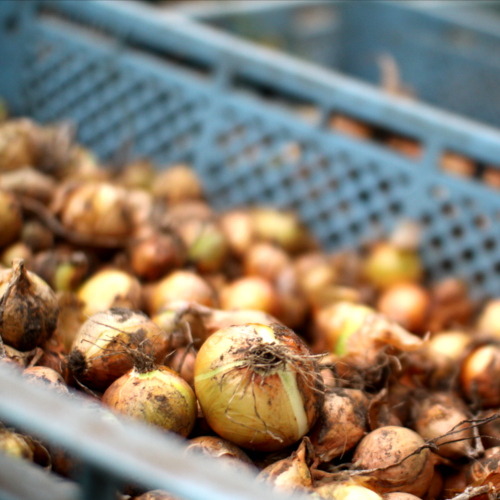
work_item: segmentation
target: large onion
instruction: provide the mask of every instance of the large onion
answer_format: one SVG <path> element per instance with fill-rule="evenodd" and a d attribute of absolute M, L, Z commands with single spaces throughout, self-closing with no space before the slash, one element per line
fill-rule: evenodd
<path fill-rule="evenodd" d="M 218 331 L 209 337 L 202 346 L 197 356 L 195 366 L 195 389 L 205 417 L 212 429 L 222 437 L 246 448 L 268 451 L 281 449 L 297 441 L 308 432 L 318 416 L 323 399 L 322 384 L 317 364 L 306 346 L 294 332 L 281 325 L 248 324 L 240 326 L 232 326 Z"/>

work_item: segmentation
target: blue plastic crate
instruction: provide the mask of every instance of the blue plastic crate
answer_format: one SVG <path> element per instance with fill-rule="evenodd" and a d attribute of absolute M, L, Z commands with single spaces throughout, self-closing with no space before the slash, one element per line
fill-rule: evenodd
<path fill-rule="evenodd" d="M 495 126 L 500 125 L 500 16 L 493 6 L 494 2 L 430 2 L 426 0 L 400 2 L 377 0 L 368 2 L 325 0 L 287 0 L 269 1 L 252 0 L 229 3 L 199 2 L 192 5 L 180 5 L 179 9 L 196 18 L 232 33 L 324 66 L 378 86 L 381 80 L 380 57 L 389 55 L 396 62 L 401 78 L 413 91 L 420 100 L 446 110 Z M 485 3 L 485 9 L 477 8 Z"/>
<path fill-rule="evenodd" d="M 480 174 L 473 180 L 450 176 L 438 167 L 442 152 L 454 151 L 477 161 L 478 166 L 497 165 L 500 158 L 500 135 L 498 131 L 407 99 L 392 97 L 352 79 L 248 43 L 175 14 L 171 14 L 131 2 L 78 0 L 36 2 L 3 0 L 0 4 L 0 93 L 15 114 L 25 114 L 44 122 L 69 118 L 77 125 L 80 139 L 108 161 L 125 145 L 132 145 L 134 155 L 147 155 L 165 164 L 178 161 L 191 161 L 203 180 L 209 200 L 219 209 L 251 204 L 269 204 L 296 209 L 327 249 L 353 248 L 394 226 L 402 217 L 414 218 L 424 224 L 423 256 L 432 280 L 453 273 L 472 283 L 475 296 L 500 295 L 500 235 L 497 229 L 500 218 L 500 194 L 483 183 Z M 139 430 L 92 427 L 90 416 L 76 413 L 77 404 L 57 403 L 57 397 L 39 396 L 0 371 L 0 418 L 54 441 L 64 444 L 88 461 L 83 480 L 88 500 L 113 498 L 110 487 L 94 488 L 108 471 L 112 477 L 133 478 L 156 487 L 173 485 L 173 490 L 190 498 L 279 498 L 258 492 L 255 485 L 241 488 L 238 477 L 217 489 L 215 483 L 223 474 L 196 462 L 188 472 L 199 480 L 191 485 L 186 474 L 161 476 L 161 471 L 147 466 L 162 459 L 167 464 L 185 464 L 164 436 L 144 435 L 148 448 L 134 448 L 141 439 Z M 331 113 L 354 115 L 387 131 L 415 138 L 421 145 L 423 155 L 417 159 L 406 157 L 378 142 L 365 141 L 336 133 L 327 126 Z M 54 484 L 54 498 L 74 495 Z M 26 497 L 12 495 L 0 487 L 0 500 Z M 299 111 L 306 107 L 314 112 L 313 120 Z M 82 431 L 91 442 L 82 440 Z M 93 455 L 91 446 L 99 446 Z"/>

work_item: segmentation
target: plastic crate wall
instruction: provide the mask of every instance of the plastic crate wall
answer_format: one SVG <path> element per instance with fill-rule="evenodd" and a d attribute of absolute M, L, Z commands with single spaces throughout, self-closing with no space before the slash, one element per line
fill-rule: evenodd
<path fill-rule="evenodd" d="M 373 1 L 369 2 L 323 0 L 264 2 L 258 0 L 254 2 L 244 2 L 246 6 L 227 9 L 222 5 L 211 6 L 200 3 L 196 8 L 186 9 L 190 15 L 232 33 L 314 62 L 375 85 L 381 83 L 380 56 L 389 55 L 395 60 L 402 80 L 420 100 L 494 126 L 500 126 L 500 17 L 493 21 L 490 16 L 475 7 L 454 2 L 412 2 Z"/>
<path fill-rule="evenodd" d="M 156 11 L 129 2 L 64 2 L 43 2 L 39 9 L 31 2 L 2 2 L 0 30 L 0 58 L 8 76 L 0 81 L 0 91 L 16 114 L 26 114 L 44 122 L 65 118 L 78 125 L 79 139 L 108 161 L 127 147 L 133 155 L 147 155 L 164 164 L 180 161 L 190 161 L 200 174 L 210 201 L 219 209 L 252 204 L 268 204 L 295 209 L 328 250 L 354 248 L 390 230 L 402 217 L 416 219 L 424 225 L 423 255 L 431 280 L 455 273 L 471 283 L 476 296 L 499 295 L 500 235 L 495 229 L 500 219 L 500 201 L 498 193 L 478 182 L 470 182 L 447 175 L 436 167 L 440 153 L 449 148 L 491 163 L 500 158 L 500 134 L 471 122 L 463 121 L 416 103 L 392 98 L 339 77 L 261 50 L 178 17 L 159 17 Z M 422 159 L 410 159 L 377 144 L 340 135 L 325 127 L 323 118 L 313 124 L 295 111 L 295 104 L 307 102 L 317 107 L 324 119 L 331 109 L 354 110 L 362 117 L 418 138 L 424 147 Z M 272 99 L 266 99 L 262 88 L 273 88 Z M 246 82 L 245 91 L 234 82 L 241 80 Z M 281 99 L 288 104 L 286 108 L 274 102 Z"/>

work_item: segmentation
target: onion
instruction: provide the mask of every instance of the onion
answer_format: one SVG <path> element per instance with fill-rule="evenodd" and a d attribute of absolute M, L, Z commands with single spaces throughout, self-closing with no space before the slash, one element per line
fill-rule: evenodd
<path fill-rule="evenodd" d="M 99 237 L 125 239 L 132 234 L 133 229 L 131 209 L 128 203 L 128 192 L 123 188 L 104 182 L 89 182 L 77 186 L 67 192 L 61 208 L 61 220 L 65 228 L 90 239 Z"/>
<path fill-rule="evenodd" d="M 37 252 L 51 248 L 54 246 L 54 236 L 53 232 L 37 220 L 28 220 L 23 225 L 21 235 L 21 239 L 32 251 Z"/>
<path fill-rule="evenodd" d="M 5 266 L 10 267 L 14 261 L 19 259 L 24 261 L 27 267 L 31 268 L 31 263 L 33 259 L 33 253 L 27 245 L 21 241 L 18 241 L 5 248 L 5 249 L 1 254 L 0 260 Z"/>
<path fill-rule="evenodd" d="M 148 303 L 148 309 L 151 314 L 156 314 L 170 302 L 181 300 L 196 302 L 200 304 L 212 307 L 217 306 L 217 297 L 213 288 L 200 276 L 193 272 L 184 270 L 178 270 L 171 273 L 154 285 Z"/>
<path fill-rule="evenodd" d="M 232 468 L 238 468 L 253 471 L 254 466 L 251 460 L 239 447 L 228 441 L 216 436 L 200 436 L 195 438 L 190 439 L 189 444 L 186 449 L 186 454 L 193 453 L 198 453 L 218 460 L 225 466 Z"/>
<path fill-rule="evenodd" d="M 342 114 L 336 114 L 330 117 L 329 124 L 329 128 L 330 128 L 341 133 L 363 139 L 370 139 L 373 135 L 373 128 L 368 124 Z"/>
<path fill-rule="evenodd" d="M 386 500 L 421 500 L 416 496 L 412 494 L 403 492 L 391 492 L 393 493 L 388 493 L 383 495 L 383 499 Z"/>
<path fill-rule="evenodd" d="M 170 359 L 168 365 L 184 379 L 190 386 L 194 387 L 194 368 L 196 353 L 192 348 L 186 347 L 179 347 L 175 352 L 175 353 Z"/>
<path fill-rule="evenodd" d="M 266 280 L 256 276 L 251 277 L 243 277 L 235 280 L 226 286 L 220 294 L 221 309 L 232 310 L 242 309 L 247 310 L 260 310 L 273 315 L 279 315 L 280 311 L 279 297 L 273 285 Z"/>
<path fill-rule="evenodd" d="M 481 332 L 489 335 L 495 338 L 500 339 L 500 299 L 495 299 L 497 300 L 492 300 L 486 303 L 477 321 L 477 329 Z"/>
<path fill-rule="evenodd" d="M 309 435 L 316 455 L 323 462 L 328 462 L 337 457 L 343 455 L 357 444 L 366 433 L 366 418 L 368 406 L 368 399 L 362 391 L 354 389 L 334 389 L 326 393 L 322 411 L 318 420 Z"/>
<path fill-rule="evenodd" d="M 155 197 L 164 199 L 172 204 L 186 201 L 199 199 L 203 197 L 203 188 L 197 175 L 193 169 L 186 165 L 181 164 L 171 166 L 157 174 L 153 184 L 153 193 Z"/>
<path fill-rule="evenodd" d="M 350 481 L 340 483 L 328 483 L 315 488 L 315 493 L 311 496 L 314 498 L 319 498 L 323 500 L 382 500 L 382 497 L 372 490 L 360 485 L 354 483 Z"/>
<path fill-rule="evenodd" d="M 0 171 L 13 170 L 34 164 L 36 159 L 36 151 L 34 138 L 39 129 L 31 120 L 22 118 L 17 120 L 11 119 L 0 123 Z"/>
<path fill-rule="evenodd" d="M 23 220 L 20 204 L 14 194 L 4 190 L 0 190 L 0 227 L 2 228 L 0 232 L 0 248 L 5 246 L 13 242 L 17 239 L 21 232 Z"/>
<path fill-rule="evenodd" d="M 427 441 L 432 441 L 437 447 L 436 452 L 441 456 L 454 459 L 466 456 L 471 457 L 473 453 L 473 435 L 469 423 L 462 423 L 470 418 L 467 409 L 457 396 L 445 392 L 432 394 L 424 393 L 412 406 L 414 423 L 413 428 Z"/>
<path fill-rule="evenodd" d="M 499 445 L 500 441 L 500 419 L 498 416 L 498 409 L 494 409 L 485 411 L 481 414 L 480 418 L 497 417 L 490 421 L 483 424 L 479 427 L 479 433 L 482 439 L 485 448 L 490 448 Z"/>
<path fill-rule="evenodd" d="M 0 271 L 0 335 L 4 342 L 21 351 L 27 351 L 43 344 L 53 333 L 56 327 L 58 314 L 58 305 L 56 295 L 43 280 L 35 274 L 26 270 L 23 260 L 15 261 L 12 269 Z"/>
<path fill-rule="evenodd" d="M 157 426 L 185 437 L 189 435 L 194 425 L 196 416 L 196 399 L 193 391 L 187 382 L 182 379 L 176 372 L 164 366 L 155 366 L 151 359 L 146 356 L 140 356 L 140 352 L 133 352 L 128 353 L 134 358 L 134 368 L 116 380 L 107 388 L 102 397 L 102 402 L 115 411 L 146 423 Z"/>
<path fill-rule="evenodd" d="M 231 251 L 238 256 L 243 256 L 251 246 L 255 238 L 253 227 L 252 218 L 249 211 L 236 209 L 221 215 L 219 219 L 220 226 L 225 235 Z"/>
<path fill-rule="evenodd" d="M 270 326 L 257 324 L 227 327 L 211 335 L 200 348 L 195 362 L 195 389 L 204 415 L 211 428 L 221 436 L 240 446 L 257 450 L 270 451 L 281 449 L 297 441 L 308 432 L 318 416 L 323 399 L 322 385 L 318 365 L 306 346 L 294 332 L 278 324 Z"/>
<path fill-rule="evenodd" d="M 90 315 L 115 307 L 122 307 L 136 310 L 140 309 L 142 300 L 140 283 L 134 276 L 118 269 L 111 269 L 104 269 L 93 275 L 86 281 L 82 284 L 77 293 L 77 296 L 84 304 L 83 314 Z"/>
<path fill-rule="evenodd" d="M 34 454 L 33 450 L 23 435 L 16 433 L 5 428 L 0 428 L 0 452 L 9 456 L 12 458 L 19 458 L 31 461 L 34 459 Z"/>
<path fill-rule="evenodd" d="M 156 173 L 154 166 L 148 159 L 137 159 L 126 164 L 120 172 L 116 179 L 119 184 L 127 188 L 151 189 Z"/>
<path fill-rule="evenodd" d="M 304 438 L 301 443 L 298 449 L 285 459 L 279 460 L 268 466 L 259 473 L 257 480 L 272 484 L 274 490 L 287 492 L 289 493 L 312 490 L 313 482 L 309 467 L 310 457 L 313 451 L 307 438 Z"/>
<path fill-rule="evenodd" d="M 244 274 L 251 276 L 259 276 L 271 282 L 276 281 L 281 273 L 290 265 L 291 260 L 287 253 L 281 248 L 266 242 L 258 242 L 249 247 L 245 254 L 243 263 L 244 269 Z"/>
<path fill-rule="evenodd" d="M 46 366 L 33 366 L 26 368 L 23 372 L 23 376 L 33 383 L 43 384 L 60 393 L 68 393 L 68 390 L 64 380 L 58 372 Z"/>
<path fill-rule="evenodd" d="M 107 387 L 115 380 L 123 375 L 133 367 L 133 360 L 130 354 L 130 350 L 139 347 L 152 355 L 156 362 L 161 362 L 169 350 L 169 339 L 163 331 L 144 314 L 121 308 L 115 308 L 92 315 L 82 326 L 73 343 L 69 359 L 70 369 L 78 381 L 96 389 L 103 389 Z"/>
<path fill-rule="evenodd" d="M 469 484 L 476 486 L 486 485 L 490 485 L 492 489 L 492 492 L 497 491 L 500 487 L 500 445 L 486 450 L 483 457 L 471 463 L 466 471 L 466 475 Z"/>
<path fill-rule="evenodd" d="M 484 408 L 500 407 L 500 346 L 493 344 L 489 344 L 477 348 L 470 353 L 462 363 L 460 378 L 462 390 L 469 401 Z"/>
<path fill-rule="evenodd" d="M 377 309 L 389 319 L 395 321 L 407 330 L 417 333 L 423 333 L 425 330 L 430 308 L 431 301 L 429 293 L 421 286 L 413 283 L 398 283 L 387 288 L 381 295 L 378 301 Z"/>
<path fill-rule="evenodd" d="M 423 270 L 421 260 L 417 252 L 413 250 L 401 248 L 388 242 L 376 244 L 372 249 L 366 259 L 364 269 L 364 273 L 369 282 L 380 288 L 386 288 L 394 284 L 404 282 L 418 282 L 422 277 Z"/>
<path fill-rule="evenodd" d="M 428 449 L 424 448 L 424 440 L 416 433 L 408 428 L 395 426 L 386 426 L 374 430 L 364 437 L 356 449 L 353 459 L 357 467 L 362 470 L 367 469 L 367 475 L 363 474 L 366 484 L 381 493 L 400 491 L 420 496 L 424 495 L 431 483 L 434 470 L 433 460 Z"/>
<path fill-rule="evenodd" d="M 155 232 L 137 241 L 133 240 L 129 246 L 128 251 L 131 267 L 136 276 L 149 280 L 155 280 L 160 278 L 170 271 L 176 268 L 182 267 L 186 259 L 186 250 L 181 240 L 173 233 L 162 233 Z"/>
<path fill-rule="evenodd" d="M 19 196 L 25 196 L 39 201 L 45 204 L 50 201 L 56 188 L 56 183 L 53 178 L 31 167 L 25 167 L 16 170 L 0 174 L 0 188 L 11 192 Z"/>

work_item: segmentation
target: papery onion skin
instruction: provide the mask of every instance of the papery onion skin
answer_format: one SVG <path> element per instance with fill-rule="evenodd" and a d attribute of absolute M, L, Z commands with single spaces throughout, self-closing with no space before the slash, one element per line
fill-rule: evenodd
<path fill-rule="evenodd" d="M 189 435 L 194 425 L 196 416 L 196 399 L 193 391 L 187 382 L 182 379 L 175 371 L 163 366 L 159 366 L 152 370 L 144 373 L 136 369 L 130 371 L 112 383 L 103 394 L 102 402 L 113 409 L 132 418 L 157 426 L 185 437 Z"/>
<path fill-rule="evenodd" d="M 53 333 L 56 327 L 59 309 L 56 296 L 49 286 L 36 274 L 26 270 L 23 260 L 15 261 L 12 269 L 0 270 L 0 335 L 5 343 L 21 351 L 27 351 L 43 344 Z"/>
<path fill-rule="evenodd" d="M 308 432 L 318 416 L 323 399 L 323 387 L 318 365 L 301 339 L 289 329 L 280 325 L 249 324 L 228 327 L 213 334 L 205 341 L 197 355 L 195 366 L 195 390 L 205 417 L 211 428 L 222 437 L 242 447 L 256 450 L 269 451 L 281 449 L 297 441 Z"/>
<path fill-rule="evenodd" d="M 70 368 L 78 381 L 96 389 L 105 389 L 115 380 L 134 367 L 132 357 L 126 352 L 127 348 L 136 348 L 140 346 L 151 354 L 155 361 L 161 362 L 169 350 L 169 338 L 163 331 L 144 314 L 121 308 L 113 308 L 109 310 L 97 313 L 89 318 L 81 327 L 73 343 L 69 361 Z"/>
<path fill-rule="evenodd" d="M 315 488 L 315 493 L 311 496 L 315 499 L 328 500 L 382 500 L 382 497 L 372 490 L 360 485 L 349 482 L 344 483 L 333 483 L 325 484 Z"/>
<path fill-rule="evenodd" d="M 400 491 L 410 493 L 421 496 L 427 492 L 431 483 L 434 471 L 434 466 L 429 449 L 424 448 L 425 441 L 415 432 L 405 427 L 393 426 L 385 426 L 377 429 L 366 435 L 358 445 L 354 454 L 353 460 L 359 470 L 368 470 L 367 474 L 362 476 L 368 486 L 373 487 L 377 492 L 382 493 Z M 372 472 L 368 472 L 372 469 L 378 469 Z"/>

